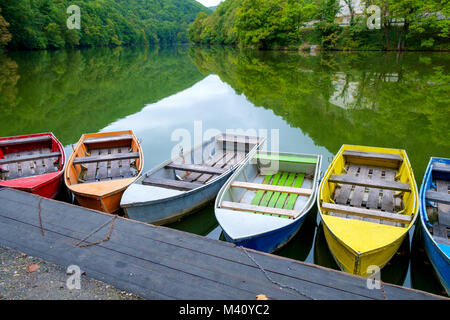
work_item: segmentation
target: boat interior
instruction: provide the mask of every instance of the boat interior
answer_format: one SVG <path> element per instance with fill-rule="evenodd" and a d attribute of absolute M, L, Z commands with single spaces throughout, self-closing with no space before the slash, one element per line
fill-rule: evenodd
<path fill-rule="evenodd" d="M 224 195 L 220 204 L 221 208 L 237 211 L 242 211 L 282 218 L 294 219 L 300 216 L 307 204 L 313 200 L 311 197 L 314 187 L 314 183 L 318 178 L 318 171 L 320 171 L 320 162 L 318 156 L 308 155 L 280 154 L 271 154 L 257 153 L 250 162 L 236 177 L 231 183 L 230 187 Z"/>
<path fill-rule="evenodd" d="M 360 220 L 375 223 L 407 228 L 413 220 L 413 216 L 407 213 L 411 212 L 412 192 L 409 180 L 407 164 L 403 161 L 403 157 L 399 154 L 350 150 L 344 150 L 342 157 L 338 158 L 328 179 L 327 189 L 326 193 L 331 195 L 329 201 L 323 198 L 322 211 L 326 214 L 346 219 Z"/>
<path fill-rule="evenodd" d="M 164 164 L 156 170 L 147 174 L 145 178 L 141 181 L 142 185 L 153 186 L 182 191 L 189 191 L 203 186 L 211 182 L 237 165 L 241 163 L 252 150 L 265 140 L 259 138 L 239 135 L 221 134 L 186 153 L 180 152 L 179 157 Z"/>
<path fill-rule="evenodd" d="M 115 180 L 136 177 L 139 173 L 139 169 L 142 165 L 140 162 L 140 148 L 133 135 L 128 134 L 104 135 L 87 135 L 80 146 L 74 151 L 75 155 L 71 168 L 69 168 L 69 181 L 71 185 Z"/>
<path fill-rule="evenodd" d="M 51 135 L 39 135 L 41 136 L 0 140 L 0 181 L 6 181 L 40 175 L 59 171 L 63 167 L 61 150 L 57 143 L 53 140 Z"/>
<path fill-rule="evenodd" d="M 444 163 L 434 162 L 432 165 L 432 179 L 431 188 L 427 190 L 426 194 L 425 194 L 427 214 L 432 227 L 430 227 L 430 232 L 437 243 L 446 245 L 450 245 L 449 235 L 450 233 L 450 163 Z"/>

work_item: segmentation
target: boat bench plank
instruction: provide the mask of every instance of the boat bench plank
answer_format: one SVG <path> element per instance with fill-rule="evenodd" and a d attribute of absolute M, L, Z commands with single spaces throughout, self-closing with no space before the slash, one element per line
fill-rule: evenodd
<path fill-rule="evenodd" d="M 216 163 L 213 167 L 216 168 L 222 168 L 227 170 L 228 169 L 233 165 L 233 159 L 235 159 L 237 153 L 233 152 L 226 152 L 224 157 L 218 161 Z M 197 182 L 205 184 L 214 177 L 214 175 L 208 174 L 203 174 L 196 179 Z"/>
<path fill-rule="evenodd" d="M 220 152 L 216 154 L 215 155 L 215 156 L 205 162 L 204 165 L 217 168 L 216 164 L 225 156 L 225 153 Z M 193 182 L 199 178 L 204 174 L 200 173 L 191 172 L 186 176 L 184 177 L 185 181 L 189 182 Z"/>
<path fill-rule="evenodd" d="M 426 199 L 429 201 L 436 202 L 444 204 L 450 205 L 450 194 L 447 193 L 447 194 L 441 192 L 431 191 L 431 190 L 426 192 Z"/>
<path fill-rule="evenodd" d="M 0 147 L 7 147 L 16 145 L 20 145 L 33 143 L 37 143 L 48 142 L 52 140 L 51 136 L 40 136 L 36 137 L 24 138 L 14 139 L 4 140 L 0 141 Z"/>
<path fill-rule="evenodd" d="M 139 158 L 139 153 L 137 152 L 130 152 L 132 153 L 112 154 L 108 154 L 96 156 L 84 157 L 78 157 L 74 159 L 73 163 L 74 165 L 81 164 L 92 163 L 110 161 L 120 160 L 133 159 Z"/>
<path fill-rule="evenodd" d="M 393 181 L 381 180 L 377 180 L 371 179 L 364 177 L 357 177 L 346 175 L 331 175 L 328 181 L 330 182 L 344 184 L 359 186 L 371 188 L 384 189 L 390 190 L 407 192 L 411 192 L 411 188 L 409 184 Z"/>
<path fill-rule="evenodd" d="M 450 174 L 450 165 L 443 163 L 434 163 L 432 166 L 432 171 L 435 172 L 439 172 L 443 173 Z"/>
<path fill-rule="evenodd" d="M 223 201 L 220 207 L 226 209 L 241 211 L 256 212 L 260 213 L 277 215 L 281 216 L 285 216 L 291 218 L 295 218 L 299 213 L 298 211 L 266 207 L 240 203 L 225 201 Z"/>
<path fill-rule="evenodd" d="M 244 136 L 246 137 L 234 136 L 222 136 L 224 135 L 217 137 L 217 142 L 228 143 L 250 144 L 256 144 L 260 141 L 256 138 L 254 137 Z"/>
<path fill-rule="evenodd" d="M 108 143 L 122 141 L 128 141 L 133 139 L 132 135 L 126 134 L 124 135 L 110 136 L 106 137 L 94 138 L 89 138 L 85 139 L 83 143 L 88 145 L 89 144 Z"/>
<path fill-rule="evenodd" d="M 450 205 L 445 203 L 438 202 L 438 218 L 439 222 L 441 225 L 450 226 Z M 435 180 L 435 183 L 437 188 L 437 192 L 445 196 L 446 194 L 448 197 L 449 187 L 450 181 L 446 180 Z"/>
<path fill-rule="evenodd" d="M 312 193 L 312 189 L 307 189 L 290 187 L 274 185 L 264 184 L 251 183 L 238 181 L 234 181 L 231 185 L 231 187 L 242 188 L 250 190 L 260 190 L 285 193 L 291 194 L 295 194 L 303 196 L 310 196 Z"/>
<path fill-rule="evenodd" d="M 159 178 L 148 177 L 142 181 L 143 186 L 144 185 L 148 185 L 168 188 L 182 190 L 187 190 L 187 191 L 195 189 L 199 187 L 204 186 L 202 184 L 190 182 L 183 181 L 179 181 L 167 179 Z"/>
<path fill-rule="evenodd" d="M 342 154 L 345 156 L 361 158 L 367 158 L 383 160 L 395 161 L 402 162 L 403 160 L 402 156 L 397 154 L 382 153 L 372 152 L 357 151 L 351 150 L 347 150 Z"/>
<path fill-rule="evenodd" d="M 396 222 L 404 224 L 408 224 L 412 221 L 412 217 L 405 215 L 403 215 L 375 210 L 366 209 L 347 206 L 328 203 L 322 203 L 322 207 L 325 211 L 330 212 L 335 212 L 358 216 L 363 217 L 374 218 Z"/>
<path fill-rule="evenodd" d="M 11 158 L 1 159 L 0 160 L 0 165 L 9 164 L 13 163 L 29 161 L 42 159 L 49 158 L 55 158 L 61 156 L 61 152 L 51 152 L 53 153 L 37 154 L 22 156 L 15 156 Z"/>
<path fill-rule="evenodd" d="M 166 166 L 167 169 L 172 169 L 185 171 L 201 173 L 208 174 L 216 175 L 220 175 L 226 172 L 227 170 L 228 169 L 218 168 L 203 165 L 185 164 L 178 164 L 172 163 Z"/>

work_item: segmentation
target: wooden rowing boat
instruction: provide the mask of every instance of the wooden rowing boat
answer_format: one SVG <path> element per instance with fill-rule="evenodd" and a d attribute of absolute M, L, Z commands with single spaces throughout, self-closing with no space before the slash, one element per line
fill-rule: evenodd
<path fill-rule="evenodd" d="M 294 154 L 290 153 L 273 153 L 269 154 L 260 152 L 253 155 L 235 173 L 220 191 L 215 203 L 215 214 L 227 240 L 238 245 L 266 252 L 272 252 L 280 248 L 285 244 L 297 233 L 315 202 L 320 175 L 321 155 Z"/>
<path fill-rule="evenodd" d="M 216 136 L 173 159 L 168 160 L 145 174 L 127 189 L 121 201 L 121 206 L 131 219 L 159 225 L 165 224 L 176 221 L 213 201 L 220 189 L 237 167 L 243 163 L 249 153 L 256 149 L 265 141 L 261 138 L 238 135 L 220 134 Z"/>
<path fill-rule="evenodd" d="M 371 275 L 376 266 L 381 269 L 392 257 L 397 251 L 409 231 L 414 224 L 419 207 L 417 189 L 412 169 L 405 151 L 396 149 L 344 145 L 331 163 L 321 183 L 318 196 L 318 207 L 322 219 L 325 236 L 331 252 L 340 268 L 344 271 L 355 274 L 365 276 Z"/>
<path fill-rule="evenodd" d="M 62 175 L 64 171 L 65 161 L 65 156 L 63 147 L 56 137 L 51 133 L 43 133 L 1 138 L 0 139 L 0 187 L 7 187 L 29 192 L 43 197 L 54 198 L 58 194 L 62 180 Z"/>
<path fill-rule="evenodd" d="M 423 180 L 420 192 L 420 212 L 422 232 L 422 237 L 425 250 L 440 280 L 448 295 L 450 295 L 450 242 L 449 238 L 450 230 L 450 159 L 438 158 L 431 158 Z"/>
<path fill-rule="evenodd" d="M 132 131 L 122 131 L 118 132 L 112 132 L 88 134 L 82 135 L 71 156 L 68 162 L 65 178 L 65 182 L 70 191 L 74 194 L 78 202 L 85 207 L 102 211 L 108 213 L 116 213 L 120 208 L 120 201 L 125 189 L 139 177 L 142 171 L 143 165 L 143 156 L 140 144 Z"/>

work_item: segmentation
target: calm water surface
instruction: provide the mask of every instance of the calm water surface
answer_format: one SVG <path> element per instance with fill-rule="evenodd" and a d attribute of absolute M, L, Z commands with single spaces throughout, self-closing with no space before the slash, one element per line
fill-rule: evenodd
<path fill-rule="evenodd" d="M 406 149 L 419 186 L 430 156 L 450 157 L 450 55 L 446 53 L 407 53 L 403 54 L 367 53 L 327 53 L 313 56 L 301 53 L 242 51 L 230 48 L 175 47 L 155 49 L 127 48 L 42 52 L 11 52 L 0 56 L 0 136 L 6 136 L 51 131 L 63 142 L 68 156 L 82 133 L 132 129 L 142 142 L 146 171 L 167 159 L 178 142 L 177 129 L 189 131 L 194 138 L 197 131 L 236 129 L 268 129 L 270 149 L 270 129 L 279 129 L 279 147 L 281 151 L 322 154 L 324 160 L 322 171 L 326 170 L 333 156 L 344 143 Z M 419 241 L 420 233 L 416 229 L 404 243 L 398 253 L 382 271 L 383 281 L 441 294 L 442 290 Z M 295 259 L 338 269 L 327 247 L 318 215 L 315 208 L 296 237 L 277 254 Z M 175 224 L 170 227 L 218 239 L 223 239 L 211 206 Z"/>

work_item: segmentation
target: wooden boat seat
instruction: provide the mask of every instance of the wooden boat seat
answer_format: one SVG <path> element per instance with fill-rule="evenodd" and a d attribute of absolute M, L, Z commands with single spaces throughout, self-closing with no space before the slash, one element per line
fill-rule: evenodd
<path fill-rule="evenodd" d="M 0 147 L 7 147 L 17 145 L 29 144 L 33 144 L 52 141 L 52 140 L 51 136 L 45 135 L 47 136 L 42 136 L 26 138 L 14 139 L 4 140 L 0 141 Z"/>
<path fill-rule="evenodd" d="M 373 210 L 355 207 L 341 205 L 328 203 L 322 203 L 322 208 L 328 212 L 339 213 L 352 216 L 362 217 L 383 220 L 395 222 L 403 224 L 409 224 L 413 218 L 411 216 L 398 214 L 395 213 L 385 212 L 378 210 Z"/>
<path fill-rule="evenodd" d="M 78 157 L 74 159 L 73 163 L 74 165 L 100 162 L 105 162 L 118 160 L 135 159 L 139 158 L 139 153 L 137 152 L 130 152 L 126 153 L 119 153 L 102 155 L 96 156 L 82 157 Z"/>
<path fill-rule="evenodd" d="M 448 202 L 449 193 L 450 187 L 450 181 L 446 180 L 435 180 L 435 184 L 437 189 L 437 193 L 431 193 L 432 196 L 435 195 L 439 201 L 433 200 L 437 202 L 438 212 L 438 218 L 439 224 L 446 226 L 450 226 L 450 206 Z M 429 193 L 427 191 L 426 195 L 427 197 Z"/>
<path fill-rule="evenodd" d="M 219 152 L 210 160 L 206 161 L 204 165 L 210 167 L 214 168 L 227 170 L 233 165 L 233 161 L 237 163 L 245 158 L 245 153 L 241 152 Z M 184 181 L 200 183 L 205 184 L 211 180 L 216 175 L 196 172 L 192 172 L 184 177 Z"/>
<path fill-rule="evenodd" d="M 258 139 L 253 137 L 242 137 L 238 136 L 222 135 L 217 138 L 217 142 L 228 143 L 250 144 L 256 144 L 258 143 Z"/>
<path fill-rule="evenodd" d="M 373 188 L 383 189 L 390 190 L 406 192 L 411 192 L 410 184 L 394 181 L 388 181 L 380 179 L 369 179 L 368 177 L 364 177 L 358 176 L 360 177 L 345 175 L 331 175 L 328 181 L 330 182 L 344 184 Z"/>
<path fill-rule="evenodd" d="M 0 165 L 23 162 L 36 160 L 50 158 L 55 158 L 61 156 L 61 152 L 54 152 L 50 153 L 46 153 L 40 154 L 40 153 L 29 155 L 17 156 L 9 158 L 4 159 L 0 159 Z"/>
<path fill-rule="evenodd" d="M 195 172 L 205 174 L 216 175 L 220 175 L 226 172 L 227 170 L 228 169 L 221 168 L 217 168 L 209 166 L 204 165 L 182 164 L 178 164 L 172 163 L 168 165 L 164 168 L 171 169 L 185 171 L 191 172 Z"/>
<path fill-rule="evenodd" d="M 148 177 L 142 181 L 143 186 L 144 185 L 148 185 L 161 187 L 180 190 L 187 191 L 195 189 L 199 187 L 204 186 L 202 184 L 190 182 L 173 180 L 169 179 L 158 178 Z"/>
<path fill-rule="evenodd" d="M 84 144 L 88 145 L 91 144 L 106 143 L 110 143 L 124 141 L 128 141 L 133 139 L 132 135 L 126 134 L 122 135 L 112 136 L 93 138 L 88 138 L 84 140 Z"/>
<path fill-rule="evenodd" d="M 383 153 L 371 152 L 367 152 L 351 150 L 345 150 L 343 154 L 346 157 L 367 158 L 382 160 L 392 160 L 401 162 L 404 160 L 403 159 L 400 155 L 396 154 Z"/>
<path fill-rule="evenodd" d="M 397 174 L 396 170 L 389 168 L 385 168 L 376 166 L 360 165 L 351 163 L 345 169 L 346 173 L 345 178 L 350 178 L 351 182 L 357 184 L 350 184 L 338 183 L 334 191 L 333 199 L 335 204 L 373 210 L 380 210 L 384 212 L 397 212 L 403 209 L 403 201 L 401 197 L 395 197 L 395 189 L 383 189 L 387 183 L 394 182 L 395 187 L 399 186 L 403 187 L 404 185 L 397 185 L 395 178 Z M 367 217 L 359 217 L 360 220 L 376 223 L 380 223 L 380 219 Z M 399 223 L 384 220 L 383 223 L 399 226 Z M 347 215 L 342 213 L 334 212 L 334 216 L 346 217 Z M 365 184 L 357 183 L 357 181 L 366 181 L 371 182 L 370 186 Z M 332 181 L 337 181 L 337 178 Z"/>
<path fill-rule="evenodd" d="M 426 192 L 426 199 L 429 201 L 445 204 L 450 205 L 450 194 L 441 192 L 431 191 L 431 190 Z"/>
<path fill-rule="evenodd" d="M 432 169 L 433 173 L 437 173 L 448 174 L 446 175 L 450 174 L 450 165 L 443 163 L 435 163 L 432 165 Z"/>
<path fill-rule="evenodd" d="M 251 190 L 260 190 L 285 193 L 291 194 L 295 194 L 303 196 L 310 196 L 312 193 L 312 189 L 295 188 L 291 187 L 272 185 L 252 183 L 236 181 L 234 181 L 231 185 L 231 187 L 240 188 Z"/>
<path fill-rule="evenodd" d="M 286 217 L 291 218 L 295 218 L 300 213 L 294 210 L 289 210 L 283 209 L 258 206 L 247 204 L 234 202 L 224 201 L 221 204 L 221 208 L 234 210 L 239 211 L 244 211 L 260 213 L 266 214 Z"/>

